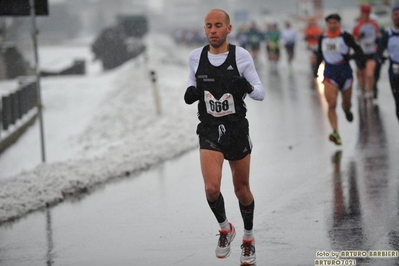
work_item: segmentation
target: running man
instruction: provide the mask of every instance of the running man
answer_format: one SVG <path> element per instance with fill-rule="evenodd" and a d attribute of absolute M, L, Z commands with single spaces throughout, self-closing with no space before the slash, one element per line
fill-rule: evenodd
<path fill-rule="evenodd" d="M 361 5 L 360 9 L 361 11 L 361 17 L 356 25 L 353 30 L 353 35 L 358 44 L 360 45 L 365 55 L 366 61 L 365 67 L 361 66 L 357 66 L 357 75 L 362 92 L 363 98 L 365 102 L 370 101 L 371 103 L 373 99 L 374 79 L 374 74 L 376 65 L 375 56 L 377 48 L 376 42 L 379 37 L 379 28 L 377 22 L 370 18 L 371 6 L 369 5 Z"/>
<path fill-rule="evenodd" d="M 278 28 L 277 22 L 272 24 L 268 25 L 268 29 L 265 33 L 266 47 L 268 59 L 271 64 L 271 70 L 274 72 L 278 71 L 277 70 L 277 64 L 279 60 L 280 56 L 280 36 L 281 34 Z"/>
<path fill-rule="evenodd" d="M 258 28 L 256 23 L 252 21 L 251 26 L 247 32 L 247 43 L 250 48 L 251 53 L 254 60 L 257 60 L 260 49 L 260 47 L 262 40 L 262 33 Z"/>
<path fill-rule="evenodd" d="M 388 69 L 390 84 L 396 107 L 396 115 L 399 121 L 399 6 L 397 6 L 392 9 L 392 20 L 393 24 L 391 28 L 382 35 L 378 48 L 378 57 L 382 58 L 384 50 L 387 50 L 389 58 L 389 71 Z"/>
<path fill-rule="evenodd" d="M 352 36 L 348 33 L 341 30 L 340 23 L 341 19 L 338 14 L 331 14 L 325 18 L 327 27 L 326 31 L 319 40 L 317 60 L 314 70 L 314 76 L 317 77 L 317 73 L 320 63 L 324 60 L 325 63 L 324 76 L 325 97 L 328 104 L 328 118 L 333 130 L 333 132 L 329 135 L 329 139 L 337 145 L 341 145 L 342 141 L 338 132 L 338 124 L 336 110 L 335 112 L 339 90 L 342 94 L 342 107 L 349 122 L 353 121 L 353 115 L 351 111 L 351 100 L 353 76 L 351 67 L 349 63 L 350 54 L 350 48 L 354 48 L 357 58 L 363 58 L 363 53 L 361 47 L 357 45 Z"/>
<path fill-rule="evenodd" d="M 292 28 L 291 23 L 287 21 L 285 24 L 285 28 L 282 30 L 281 35 L 281 39 L 284 45 L 285 49 L 287 53 L 287 58 L 289 66 L 292 67 L 291 63 L 294 57 L 295 47 L 296 42 L 297 38 L 297 34 L 295 30 L 295 29 Z"/>
<path fill-rule="evenodd" d="M 308 21 L 308 25 L 305 30 L 305 40 L 307 45 L 307 49 L 309 53 L 310 62 L 311 64 L 311 68 L 314 69 L 316 62 L 316 57 L 318 48 L 318 44 L 320 36 L 323 34 L 323 30 L 318 25 L 315 19 L 313 18 L 309 18 Z"/>
<path fill-rule="evenodd" d="M 242 27 L 239 27 L 237 35 L 235 37 L 236 41 L 237 41 L 239 46 L 245 49 L 247 46 L 248 40 L 247 31 L 248 31 L 245 26 L 240 26 Z"/>
<path fill-rule="evenodd" d="M 229 16 L 225 11 L 218 9 L 213 9 L 206 15 L 204 30 L 210 44 L 194 50 L 189 55 L 189 70 L 188 87 L 184 96 L 185 102 L 190 105 L 198 100 L 198 117 L 200 121 L 197 128 L 200 150 L 200 163 L 205 186 L 206 199 L 220 226 L 220 234 L 215 253 L 218 258 L 226 258 L 231 254 L 230 246 L 236 234 L 235 226 L 226 217 L 224 200 L 221 191 L 222 168 L 224 160 L 228 160 L 231 170 L 235 194 L 238 199 L 244 226 L 244 233 L 241 247 L 242 251 L 240 259 L 242 265 L 252 265 L 256 264 L 255 241 L 253 230 L 254 199 L 249 182 L 250 157 L 252 146 L 249 134 L 249 126 L 246 116 L 246 106 L 244 100 L 247 95 L 252 99 L 261 101 L 264 97 L 264 89 L 257 73 L 251 56 L 247 50 L 229 43 L 226 36 L 231 33 L 232 27 Z"/>

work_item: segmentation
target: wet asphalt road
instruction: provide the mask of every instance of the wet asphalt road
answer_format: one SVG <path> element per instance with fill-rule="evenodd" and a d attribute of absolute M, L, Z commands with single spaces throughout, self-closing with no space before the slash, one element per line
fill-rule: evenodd
<path fill-rule="evenodd" d="M 254 146 L 252 157 L 251 182 L 256 204 L 255 227 L 258 266 L 314 265 L 316 259 L 331 259 L 331 251 L 337 252 L 346 251 L 399 250 L 399 124 L 394 114 L 394 105 L 386 76 L 386 68 L 383 68 L 378 100 L 371 106 L 364 106 L 358 97 L 358 90 L 354 88 L 353 102 L 354 122 L 347 122 L 341 109 L 337 108 L 340 133 L 344 143 L 339 148 L 327 140 L 330 132 L 322 86 L 313 88 L 306 57 L 299 55 L 292 72 L 287 71 L 285 61 L 281 60 L 279 74 L 272 74 L 265 61 L 259 62 L 259 73 L 267 91 L 265 102 L 247 100 L 249 111 L 250 131 Z M 202 178 L 200 172 L 198 151 L 194 150 L 180 157 L 157 166 L 143 173 L 106 184 L 79 198 L 71 199 L 47 210 L 34 212 L 14 222 L 0 225 L 0 266 L 72 265 L 76 266 L 109 265 L 162 265 L 239 265 L 240 243 L 243 226 L 227 163 L 225 164 L 222 188 L 229 220 L 235 224 L 238 234 L 232 245 L 232 255 L 223 261 L 214 257 L 218 226 L 205 200 Z M 376 258 L 367 256 L 363 258 L 348 258 L 347 264 L 384 266 L 399 265 L 399 258 Z M 324 258 L 317 251 L 325 251 Z"/>

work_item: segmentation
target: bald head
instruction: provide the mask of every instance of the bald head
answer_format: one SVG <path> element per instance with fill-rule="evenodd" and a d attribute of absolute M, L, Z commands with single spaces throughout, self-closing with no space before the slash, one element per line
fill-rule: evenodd
<path fill-rule="evenodd" d="M 213 9 L 206 15 L 205 20 L 205 24 L 204 28 L 205 30 L 205 34 L 207 37 L 211 47 L 210 52 L 215 54 L 225 52 L 228 50 L 227 35 L 231 33 L 232 27 L 230 24 L 230 19 L 228 15 L 225 11 L 218 9 Z"/>
<path fill-rule="evenodd" d="M 220 9 L 213 9 L 206 15 L 205 20 L 205 24 L 207 20 L 207 19 L 210 15 L 214 15 L 216 13 L 223 15 L 224 19 L 224 21 L 223 21 L 226 25 L 230 25 L 230 18 L 229 16 L 224 10 Z"/>

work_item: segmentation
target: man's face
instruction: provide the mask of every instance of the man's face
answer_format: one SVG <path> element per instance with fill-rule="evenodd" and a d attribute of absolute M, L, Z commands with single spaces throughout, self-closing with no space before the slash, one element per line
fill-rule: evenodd
<path fill-rule="evenodd" d="M 363 12 L 362 11 L 361 16 L 362 19 L 367 21 L 367 19 L 368 21 L 370 17 L 370 13 L 366 12 Z"/>
<path fill-rule="evenodd" d="M 206 16 L 204 30 L 205 28 L 205 35 L 206 35 L 211 46 L 218 48 L 223 44 L 226 42 L 227 36 L 231 31 L 231 24 L 227 25 L 226 17 L 224 13 L 219 11 L 212 11 Z"/>
<path fill-rule="evenodd" d="M 393 23 L 396 28 L 399 28 L 399 10 L 395 10 L 397 11 L 394 11 L 392 15 L 392 19 Z"/>
<path fill-rule="evenodd" d="M 328 31 L 332 32 L 333 33 L 337 32 L 339 30 L 340 26 L 340 24 L 338 20 L 334 19 L 329 19 L 327 22 L 327 27 Z"/>

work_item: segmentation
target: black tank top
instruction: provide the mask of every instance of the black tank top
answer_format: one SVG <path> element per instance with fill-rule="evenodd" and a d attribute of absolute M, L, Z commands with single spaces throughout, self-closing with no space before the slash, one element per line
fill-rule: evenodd
<path fill-rule="evenodd" d="M 201 122 L 214 123 L 220 123 L 230 121 L 236 121 L 245 119 L 246 113 L 246 106 L 244 100 L 246 93 L 236 93 L 240 91 L 232 81 L 232 78 L 240 76 L 236 62 L 236 46 L 229 44 L 229 53 L 224 63 L 219 66 L 213 66 L 209 61 L 208 57 L 209 45 L 204 47 L 201 54 L 198 68 L 196 74 L 197 87 L 199 91 L 204 92 L 204 96 L 199 99 L 198 108 L 198 117 Z"/>

